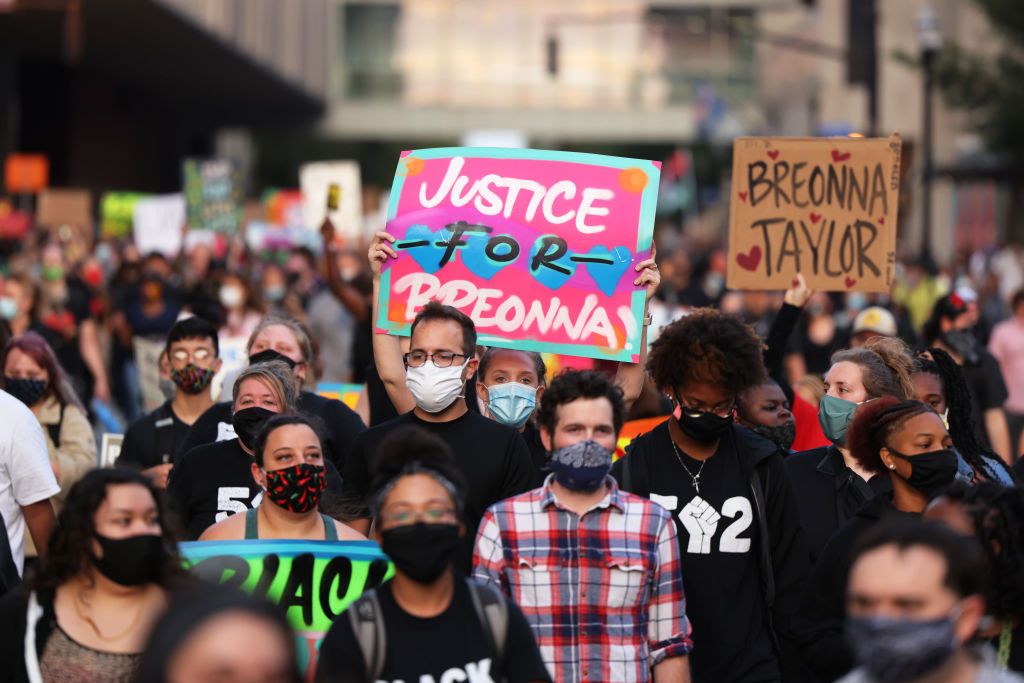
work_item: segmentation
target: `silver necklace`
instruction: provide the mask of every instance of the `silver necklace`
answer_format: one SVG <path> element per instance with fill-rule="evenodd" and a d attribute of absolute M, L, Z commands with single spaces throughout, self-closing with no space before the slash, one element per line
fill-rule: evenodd
<path fill-rule="evenodd" d="M 699 483 L 702 471 L 707 462 L 710 458 L 703 460 L 696 474 L 691 473 L 690 471 L 683 461 L 682 456 L 674 440 L 670 437 L 674 452 L 679 463 L 691 478 L 696 493 L 699 494 Z"/>

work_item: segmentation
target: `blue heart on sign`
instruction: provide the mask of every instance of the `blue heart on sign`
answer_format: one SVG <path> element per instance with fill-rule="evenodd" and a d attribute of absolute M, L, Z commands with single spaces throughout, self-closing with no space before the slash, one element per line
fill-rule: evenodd
<path fill-rule="evenodd" d="M 608 257 L 612 263 L 603 263 L 589 262 L 585 263 L 586 270 L 598 287 L 600 291 L 609 296 L 613 295 L 623 275 L 629 268 L 631 264 L 631 254 L 629 250 L 620 246 L 610 250 L 603 246 L 595 246 L 584 256 L 599 257 Z"/>
<path fill-rule="evenodd" d="M 544 237 L 536 240 L 530 252 L 530 272 L 539 283 L 553 290 L 557 290 L 575 274 L 576 263 L 568 259 L 570 255 L 568 251 L 563 252 L 557 259 L 549 259 L 545 261 L 550 265 L 539 265 L 537 269 L 533 269 L 533 260 L 540 251 L 545 239 Z M 558 251 L 549 244 L 544 253 L 552 256 Z M 566 274 L 550 266 L 555 266 L 568 271 Z"/>
<path fill-rule="evenodd" d="M 464 233 L 462 237 L 467 244 L 459 249 L 460 258 L 467 269 L 484 280 L 490 280 L 495 274 L 509 263 L 495 261 L 489 258 L 486 253 L 486 245 L 493 236 L 482 233 Z M 509 247 L 499 245 L 497 253 L 503 255 L 509 253 Z"/>
<path fill-rule="evenodd" d="M 404 238 L 397 240 L 393 245 L 400 254 L 403 250 L 414 258 L 424 272 L 432 274 L 440 270 L 440 263 L 446 249 L 435 245 L 439 242 L 446 242 L 449 236 L 444 229 L 438 233 L 433 232 L 425 225 L 417 224 L 409 227 Z"/>

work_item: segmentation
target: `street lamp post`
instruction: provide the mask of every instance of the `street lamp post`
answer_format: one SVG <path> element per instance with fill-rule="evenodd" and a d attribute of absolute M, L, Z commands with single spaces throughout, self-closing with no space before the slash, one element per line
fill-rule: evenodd
<path fill-rule="evenodd" d="M 934 66 L 935 58 L 941 46 L 942 38 L 934 11 L 930 5 L 924 5 L 917 16 L 917 25 L 922 72 L 923 94 L 923 114 L 921 143 L 922 149 L 922 190 L 921 194 L 922 208 L 922 242 L 921 257 L 926 267 L 931 268 L 934 264 L 932 248 L 932 187 L 934 172 L 933 145 L 933 108 Z"/>

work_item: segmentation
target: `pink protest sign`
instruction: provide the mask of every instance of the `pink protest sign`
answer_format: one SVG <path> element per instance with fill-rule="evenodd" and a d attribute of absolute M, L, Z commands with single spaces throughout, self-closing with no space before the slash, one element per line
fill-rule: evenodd
<path fill-rule="evenodd" d="M 521 149 L 445 148 L 404 152 L 399 162 L 388 211 L 388 231 L 397 238 L 393 246 L 400 256 L 387 262 L 382 273 L 377 332 L 407 335 L 416 312 L 432 298 L 457 308 L 473 318 L 482 345 L 638 362 L 645 293 L 635 285 L 635 264 L 649 256 L 660 173 L 658 162 L 599 155 Z"/>

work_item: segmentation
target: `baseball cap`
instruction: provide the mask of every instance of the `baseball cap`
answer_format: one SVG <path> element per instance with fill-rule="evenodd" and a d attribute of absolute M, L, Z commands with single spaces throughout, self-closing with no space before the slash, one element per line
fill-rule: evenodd
<path fill-rule="evenodd" d="M 878 306 L 872 306 L 864 309 L 855 318 L 852 331 L 854 335 L 864 332 L 872 332 L 881 336 L 894 337 L 898 334 L 895 318 L 889 310 Z"/>

